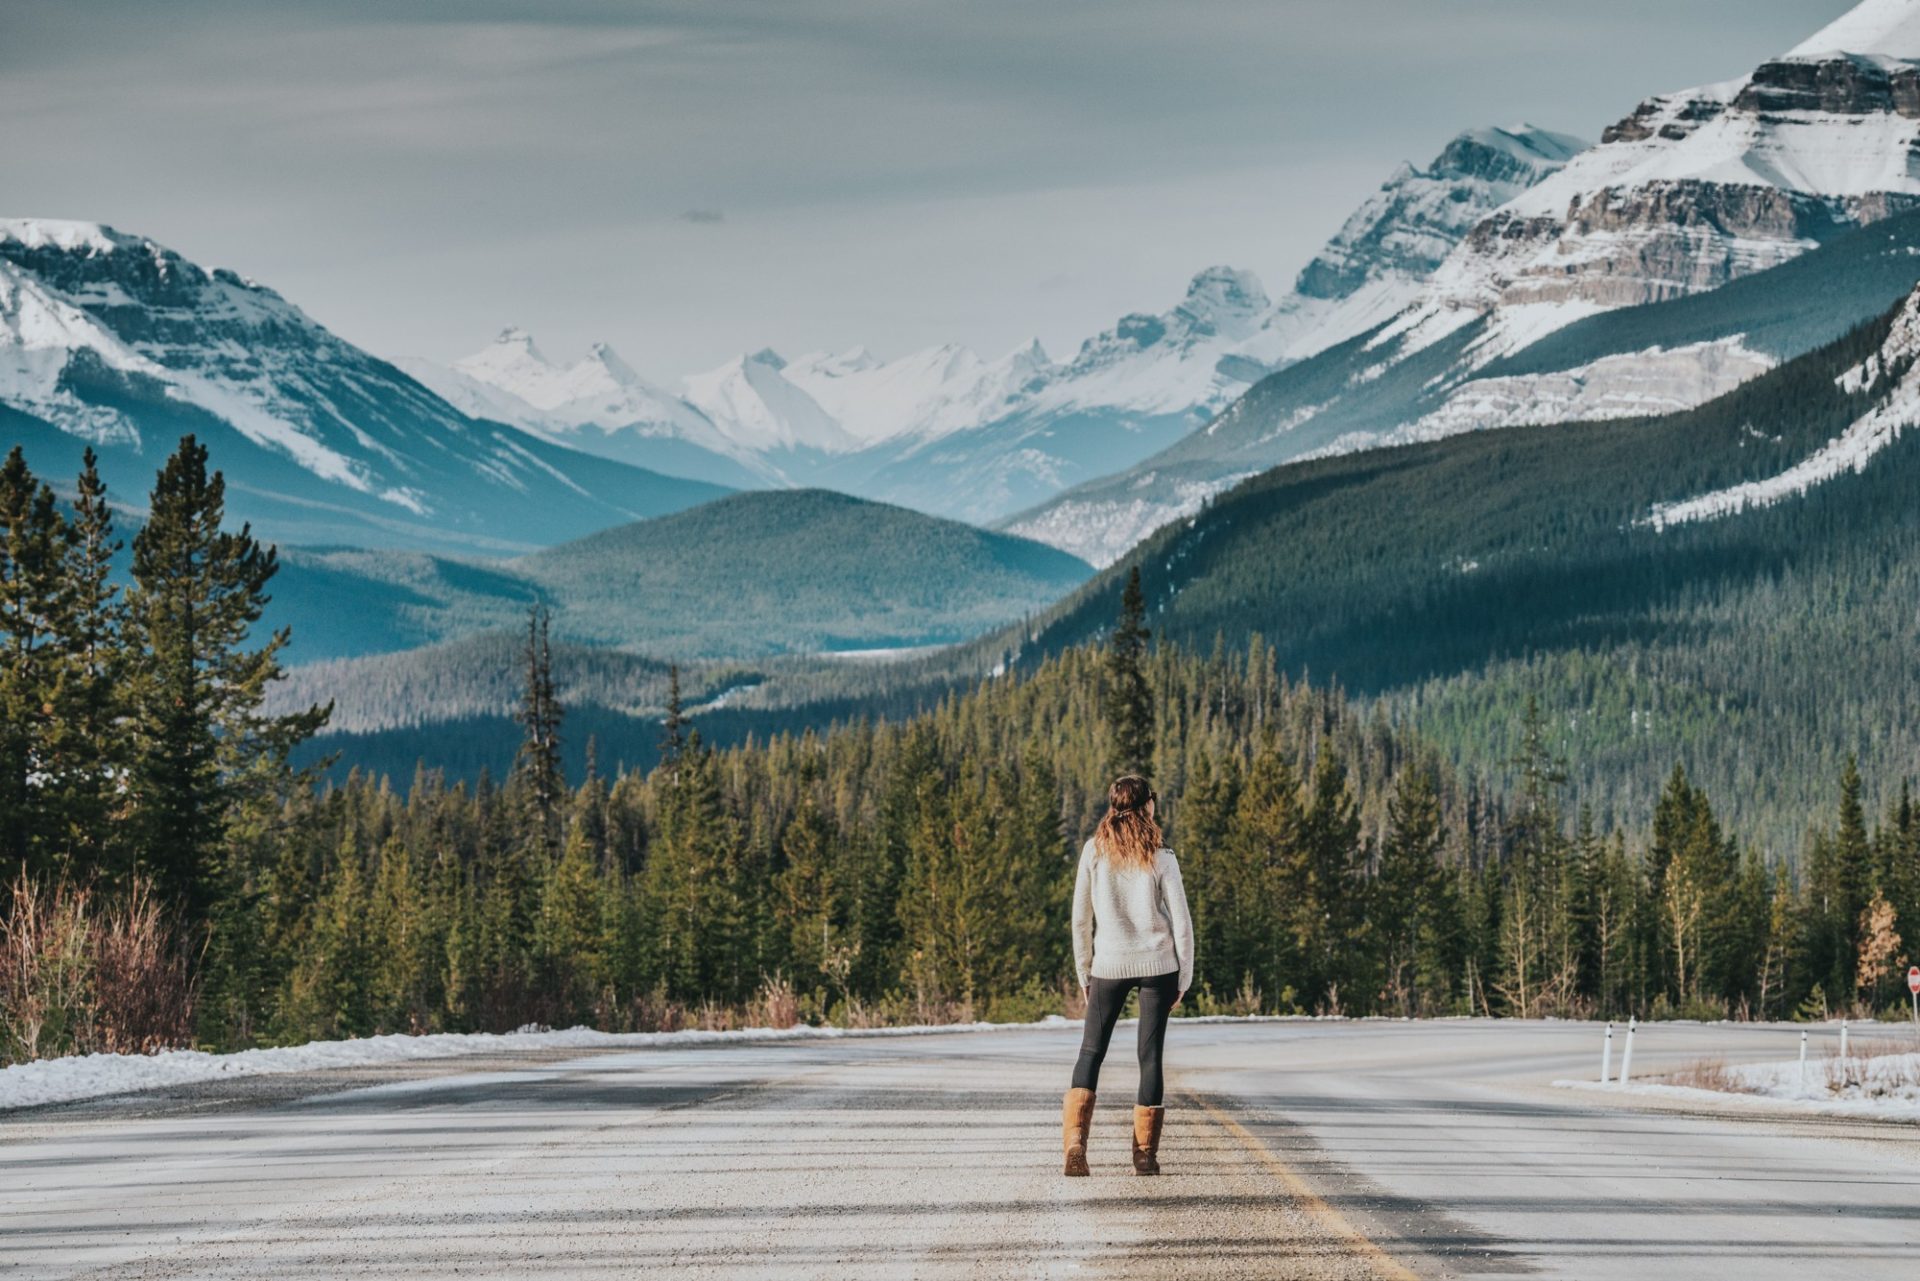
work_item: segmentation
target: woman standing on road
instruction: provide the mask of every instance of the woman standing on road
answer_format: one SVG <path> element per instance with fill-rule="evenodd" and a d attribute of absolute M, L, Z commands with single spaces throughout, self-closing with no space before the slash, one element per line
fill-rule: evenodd
<path fill-rule="evenodd" d="M 1115 780 L 1109 788 L 1109 810 L 1081 853 L 1074 895 L 1072 923 L 1076 969 L 1087 1000 L 1083 1041 L 1062 1110 L 1066 1176 L 1088 1175 L 1085 1151 L 1099 1073 L 1116 1023 L 1130 991 L 1139 990 L 1138 1054 L 1141 1074 L 1133 1117 L 1133 1163 L 1137 1175 L 1158 1175 L 1157 1150 L 1164 1117 L 1162 1048 L 1169 1015 L 1192 983 L 1194 960 L 1192 924 L 1176 857 L 1162 842 L 1153 790 L 1144 778 L 1128 774 Z"/>

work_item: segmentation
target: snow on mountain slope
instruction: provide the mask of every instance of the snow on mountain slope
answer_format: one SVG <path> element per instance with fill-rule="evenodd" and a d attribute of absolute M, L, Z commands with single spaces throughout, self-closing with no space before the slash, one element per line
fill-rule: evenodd
<path fill-rule="evenodd" d="M 783 376 L 786 363 L 776 352 L 765 349 L 749 355 L 742 355 L 713 370 L 685 379 L 686 400 L 712 420 L 730 440 L 763 455 L 813 452 L 827 455 L 846 454 L 859 448 L 860 441 L 800 387 Z"/>
<path fill-rule="evenodd" d="M 549 361 L 525 330 L 509 326 L 488 347 L 447 367 L 420 360 L 402 361 L 402 367 L 466 413 L 514 424 L 538 435 L 599 455 L 730 485 L 780 484 L 785 478 L 753 450 L 734 441 L 695 407 L 645 379 L 605 343 L 593 343 L 585 357 L 565 367 Z"/>
<path fill-rule="evenodd" d="M 215 446 L 215 463 L 229 476 L 231 509 L 280 540 L 360 540 L 506 549 L 530 546 L 714 496 L 721 491 L 628 468 L 612 468 L 506 427 L 473 421 L 400 371 L 338 338 L 270 289 L 224 270 L 208 271 L 153 241 L 92 223 L 0 219 L 0 402 L 14 411 L 40 468 L 58 476 L 67 442 L 79 437 L 100 446 L 108 478 L 128 499 L 147 489 L 155 463 L 188 431 Z"/>
<path fill-rule="evenodd" d="M 839 354 L 811 354 L 787 363 L 782 374 L 831 415 L 849 435 L 865 446 L 906 437 L 925 439 L 945 435 L 1001 416 L 1053 364 L 1036 340 L 995 361 L 986 361 L 964 346 L 949 344 L 927 349 L 890 361 L 880 361 L 863 347 Z"/>
<path fill-rule="evenodd" d="M 1687 522 L 1716 519 L 1806 493 L 1811 488 L 1850 471 L 1861 472 L 1875 455 L 1899 438 L 1906 429 L 1920 425 L 1920 319 L 1920 290 L 1916 290 L 1896 317 L 1879 351 L 1861 364 L 1844 372 L 1836 382 L 1847 392 L 1880 393 L 1880 403 L 1810 455 L 1779 474 L 1678 501 L 1657 505 L 1644 522 L 1659 530 Z"/>
<path fill-rule="evenodd" d="M 1288 337 L 1275 363 L 1301 359 L 1376 327 L 1417 299 L 1425 283 L 1467 235 L 1489 213 L 1558 172 L 1588 146 L 1583 140 L 1522 123 L 1511 127 L 1470 129 L 1456 136 L 1424 171 L 1406 164 L 1363 205 L 1298 276 L 1293 295 L 1281 308 L 1298 319 L 1273 326 Z"/>
<path fill-rule="evenodd" d="M 1352 443 L 1364 447 L 1434 439 L 1468 430 L 1658 415 L 1690 408 L 1716 398 L 1775 366 L 1773 358 L 1747 349 L 1737 336 L 1668 350 L 1656 346 L 1642 351 L 1605 356 L 1571 369 L 1523 375 L 1479 378 L 1466 382 L 1439 407 L 1385 437 L 1368 437 Z"/>
<path fill-rule="evenodd" d="M 1909 0 L 1866 0 L 1789 51 L 1787 57 L 1815 57 L 1836 51 L 1870 52 L 1899 59 L 1920 60 L 1920 6 Z"/>

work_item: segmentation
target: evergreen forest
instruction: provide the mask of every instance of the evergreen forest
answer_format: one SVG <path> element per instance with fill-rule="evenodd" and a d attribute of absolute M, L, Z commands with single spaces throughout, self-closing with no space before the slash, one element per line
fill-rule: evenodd
<path fill-rule="evenodd" d="M 904 714 L 713 744 L 703 740 L 670 666 L 653 763 L 603 769 L 590 739 L 573 769 L 564 749 L 579 733 L 560 697 L 547 615 L 529 612 L 516 645 L 519 750 L 505 776 L 457 780 L 425 763 L 406 779 L 351 770 L 336 782 L 293 763 L 331 709 L 263 710 L 289 635 L 271 627 L 275 551 L 224 522 L 224 480 L 189 437 L 157 477 L 123 583 L 110 571 L 118 542 L 104 489 L 90 467 L 63 504 L 15 451 L 0 469 L 0 826 L 8 900 L 0 946 L 0 1058 L 191 1044 L 221 1049 L 384 1032 L 588 1025 L 614 1030 L 815 1022 L 854 1026 L 1078 1014 L 1068 958 L 1067 903 L 1077 856 L 1116 768 L 1150 767 L 1197 919 L 1197 987 L 1182 1011 L 1422 1015 L 1811 1017 L 1901 1009 L 1908 923 L 1920 920 L 1920 811 L 1902 779 L 1868 781 L 1850 758 L 1824 780 L 1801 857 L 1788 859 L 1740 837 L 1724 818 L 1724 799 L 1676 765 L 1643 810 L 1602 819 L 1583 795 L 1576 740 L 1532 698 L 1516 707 L 1503 782 L 1460 767 L 1376 702 L 1362 711 L 1335 687 L 1298 680 L 1266 639 L 1197 647 L 1160 630 L 1150 574 L 1126 572 L 1105 630 Z"/>

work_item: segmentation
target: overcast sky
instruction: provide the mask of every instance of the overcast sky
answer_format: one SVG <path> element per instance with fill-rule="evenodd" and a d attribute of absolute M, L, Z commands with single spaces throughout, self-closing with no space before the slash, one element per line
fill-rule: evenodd
<path fill-rule="evenodd" d="M 663 383 L 763 345 L 791 354 L 863 343 L 889 357 L 933 342 L 965 341 L 992 357 L 1035 335 L 1058 357 L 1126 311 L 1164 309 L 1195 270 L 1218 261 L 1256 269 L 1274 293 L 1399 161 L 1425 162 L 1460 128 L 1525 121 L 1591 138 L 1649 93 L 1738 76 L 1849 8 L 1847 0 L 691 0 L 675 3 L 346 0 L 5 0 L 0 15 L 0 214 L 101 220 L 267 282 L 343 335 L 381 354 L 457 358 L 518 322 L 559 360 L 602 338 Z"/>

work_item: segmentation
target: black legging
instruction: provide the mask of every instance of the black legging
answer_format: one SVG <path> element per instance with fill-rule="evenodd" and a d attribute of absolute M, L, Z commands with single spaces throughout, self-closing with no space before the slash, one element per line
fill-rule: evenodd
<path fill-rule="evenodd" d="M 1140 1106 L 1161 1107 L 1163 1095 L 1162 1049 L 1168 1018 L 1179 992 L 1177 971 L 1145 978 L 1108 979 L 1093 976 L 1090 981 L 1082 1045 L 1072 1078 L 1072 1087 L 1096 1090 L 1100 1070 L 1116 1023 L 1130 991 L 1139 988 L 1140 1016 L 1138 1026 L 1139 1083 L 1136 1101 Z"/>

